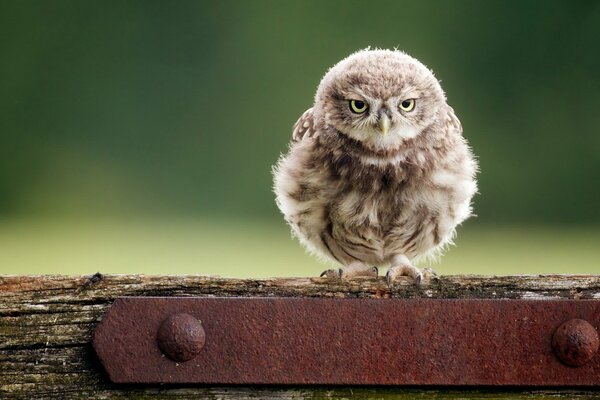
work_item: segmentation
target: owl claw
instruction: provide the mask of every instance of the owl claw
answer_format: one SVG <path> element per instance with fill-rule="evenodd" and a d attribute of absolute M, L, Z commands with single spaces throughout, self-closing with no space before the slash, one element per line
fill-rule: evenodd
<path fill-rule="evenodd" d="M 362 264 L 352 264 L 340 271 L 340 278 L 345 279 L 366 278 L 364 277 L 373 278 L 377 278 L 379 270 L 376 266 L 369 267 Z"/>
<path fill-rule="evenodd" d="M 415 285 L 419 288 L 423 279 L 423 275 L 420 271 L 419 273 L 415 278 Z"/>
<path fill-rule="evenodd" d="M 343 271 L 342 269 L 330 269 L 323 271 L 320 275 L 320 277 L 333 278 L 341 278 Z"/>
<path fill-rule="evenodd" d="M 365 277 L 372 277 L 377 278 L 379 272 L 378 267 L 374 266 L 366 269 L 350 266 L 345 269 L 330 269 L 323 271 L 320 275 L 320 277 L 343 279 L 351 279 Z"/>
<path fill-rule="evenodd" d="M 390 267 L 386 273 L 385 277 L 386 283 L 389 288 L 392 288 L 394 284 L 394 283 L 397 279 L 397 275 L 396 277 L 391 271 L 392 270 Z M 417 277 L 415 280 L 415 281 L 418 287 L 420 284 L 420 279 Z"/>
<path fill-rule="evenodd" d="M 387 272 L 385 276 L 386 281 L 387 285 L 391 288 L 398 278 L 403 276 L 410 277 L 414 279 L 414 283 L 418 288 L 422 283 L 423 281 L 428 279 L 430 277 L 428 275 L 424 275 L 422 271 L 415 267 L 411 266 L 402 265 L 395 267 L 390 267 Z"/>

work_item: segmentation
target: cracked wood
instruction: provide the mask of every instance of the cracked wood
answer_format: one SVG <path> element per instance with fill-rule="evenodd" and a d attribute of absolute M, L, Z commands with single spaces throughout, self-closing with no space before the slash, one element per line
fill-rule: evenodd
<path fill-rule="evenodd" d="M 213 398 L 231 399 L 238 398 L 365 398 L 380 397 L 404 399 L 419 395 L 428 398 L 523 398 L 594 398 L 594 392 L 564 390 L 511 392 L 492 390 L 424 390 L 395 388 L 291 387 L 126 387 L 109 383 L 90 345 L 91 335 L 96 325 L 116 297 L 124 296 L 255 296 L 373 298 L 474 298 L 507 299 L 515 298 L 536 299 L 566 298 L 573 299 L 600 299 L 600 276 L 571 276 L 567 275 L 486 277 L 478 276 L 443 276 L 418 289 L 407 281 L 390 290 L 382 279 L 374 280 L 339 281 L 322 278 L 287 278 L 256 280 L 245 280 L 195 276 L 156 276 L 100 275 L 91 276 L 0 276 L 0 398 L 7 399 L 57 398 L 68 399 L 86 397 L 91 399 L 110 398 L 157 398 L 172 399 Z"/>

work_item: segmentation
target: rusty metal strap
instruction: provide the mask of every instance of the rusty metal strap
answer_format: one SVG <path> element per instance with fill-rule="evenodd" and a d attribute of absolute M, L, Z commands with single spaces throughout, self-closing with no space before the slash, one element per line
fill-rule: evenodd
<path fill-rule="evenodd" d="M 473 385 L 600 386 L 600 357 L 596 356 L 600 321 L 600 300 L 474 300 L 265 298 L 131 298 L 117 299 L 94 332 L 93 345 L 111 380 L 120 383 L 281 384 L 424 385 Z"/>

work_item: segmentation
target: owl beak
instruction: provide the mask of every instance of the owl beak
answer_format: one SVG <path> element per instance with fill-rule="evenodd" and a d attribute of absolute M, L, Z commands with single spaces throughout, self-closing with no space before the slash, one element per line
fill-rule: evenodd
<path fill-rule="evenodd" d="M 390 119 L 387 114 L 387 113 L 384 112 L 380 114 L 379 121 L 379 127 L 383 135 L 387 134 L 389 130 L 390 126 Z"/>

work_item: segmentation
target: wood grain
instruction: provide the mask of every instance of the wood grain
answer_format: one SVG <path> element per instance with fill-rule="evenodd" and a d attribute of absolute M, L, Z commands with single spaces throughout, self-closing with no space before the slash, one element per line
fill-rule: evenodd
<path fill-rule="evenodd" d="M 418 288 L 409 282 L 402 282 L 390 290 L 382 279 L 366 279 L 350 281 L 329 280 L 324 278 L 286 278 L 259 280 L 244 280 L 197 276 L 182 276 L 100 275 L 91 276 L 0 276 L 0 399 L 73 399 L 77 398 L 100 399 L 191 399 L 206 398 L 229 399 L 264 398 L 276 399 L 361 398 L 407 399 L 412 398 L 435 399 L 465 398 L 482 399 L 514 398 L 518 399 L 543 398 L 595 398 L 600 394 L 592 391 L 553 390 L 549 391 L 448 390 L 436 389 L 317 387 L 139 387 L 117 386 L 108 382 L 89 343 L 95 326 L 115 298 L 125 296 L 254 296 L 372 298 L 429 298 L 548 299 L 559 298 L 582 299 L 600 299 L 600 276 L 546 275 L 542 276 L 444 276 L 434 279 Z"/>

